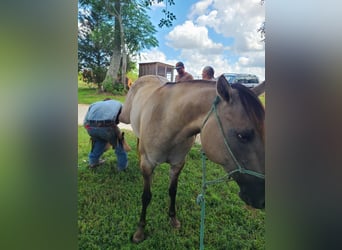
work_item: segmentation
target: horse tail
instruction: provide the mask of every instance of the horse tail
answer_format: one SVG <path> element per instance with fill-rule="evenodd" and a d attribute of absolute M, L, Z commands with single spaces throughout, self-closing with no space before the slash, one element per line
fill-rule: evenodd
<path fill-rule="evenodd" d="M 129 96 L 131 96 L 129 92 L 127 96 L 126 95 L 126 100 L 122 107 L 121 112 L 118 119 L 120 120 L 118 121 L 126 124 L 130 124 L 130 116 L 132 104 L 132 97 Z"/>

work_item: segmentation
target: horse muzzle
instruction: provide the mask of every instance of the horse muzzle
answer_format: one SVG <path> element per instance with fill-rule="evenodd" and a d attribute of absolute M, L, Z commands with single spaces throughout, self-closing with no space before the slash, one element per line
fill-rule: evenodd
<path fill-rule="evenodd" d="M 256 199 L 251 197 L 250 196 L 245 194 L 246 193 L 239 192 L 239 197 L 248 205 L 254 208 L 259 209 L 264 209 L 265 207 L 265 199 L 263 198 Z"/>
<path fill-rule="evenodd" d="M 252 178 L 256 181 L 252 181 L 247 184 L 247 183 L 241 184 L 243 183 L 238 183 L 240 188 L 239 197 L 248 205 L 254 207 L 252 208 L 260 209 L 264 209 L 265 207 L 265 181 L 260 179 Z"/>

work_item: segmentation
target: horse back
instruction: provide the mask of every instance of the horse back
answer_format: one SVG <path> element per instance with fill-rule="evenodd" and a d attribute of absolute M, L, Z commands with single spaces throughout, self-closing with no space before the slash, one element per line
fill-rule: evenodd
<path fill-rule="evenodd" d="M 138 117 L 141 112 L 141 110 L 144 106 L 145 102 L 149 99 L 154 90 L 158 88 L 164 84 L 169 81 L 165 78 L 160 76 L 150 75 L 146 75 L 148 76 L 143 76 L 136 80 L 132 85 L 128 93 L 120 115 L 119 117 L 119 121 L 126 124 L 132 124 L 132 117 L 134 120 L 141 119 Z"/>

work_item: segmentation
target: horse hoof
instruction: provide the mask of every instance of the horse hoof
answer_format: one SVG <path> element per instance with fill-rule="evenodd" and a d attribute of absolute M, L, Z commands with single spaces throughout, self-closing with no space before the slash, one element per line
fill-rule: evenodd
<path fill-rule="evenodd" d="M 173 228 L 179 229 L 181 226 L 181 224 L 179 220 L 176 219 L 178 218 L 173 217 L 175 218 L 170 218 L 170 223 Z"/>
<path fill-rule="evenodd" d="M 145 236 L 143 231 L 138 229 L 134 234 L 132 238 L 132 242 L 137 244 L 138 243 L 143 242 L 141 241 L 145 240 Z"/>

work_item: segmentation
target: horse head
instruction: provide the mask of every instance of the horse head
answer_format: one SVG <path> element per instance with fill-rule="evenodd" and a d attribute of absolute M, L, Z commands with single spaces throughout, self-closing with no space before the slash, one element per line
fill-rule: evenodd
<path fill-rule="evenodd" d="M 265 151 L 264 120 L 265 114 L 264 109 L 257 95 L 263 92 L 265 86 L 265 82 L 256 87 L 254 91 L 240 84 L 229 84 L 224 76 L 220 76 L 217 81 L 216 86 L 217 97 L 213 102 L 211 109 L 204 122 L 201 132 L 201 141 L 203 149 L 209 159 L 223 166 L 228 173 L 236 182 L 240 188 L 239 196 L 245 203 L 255 208 L 265 208 Z"/>

